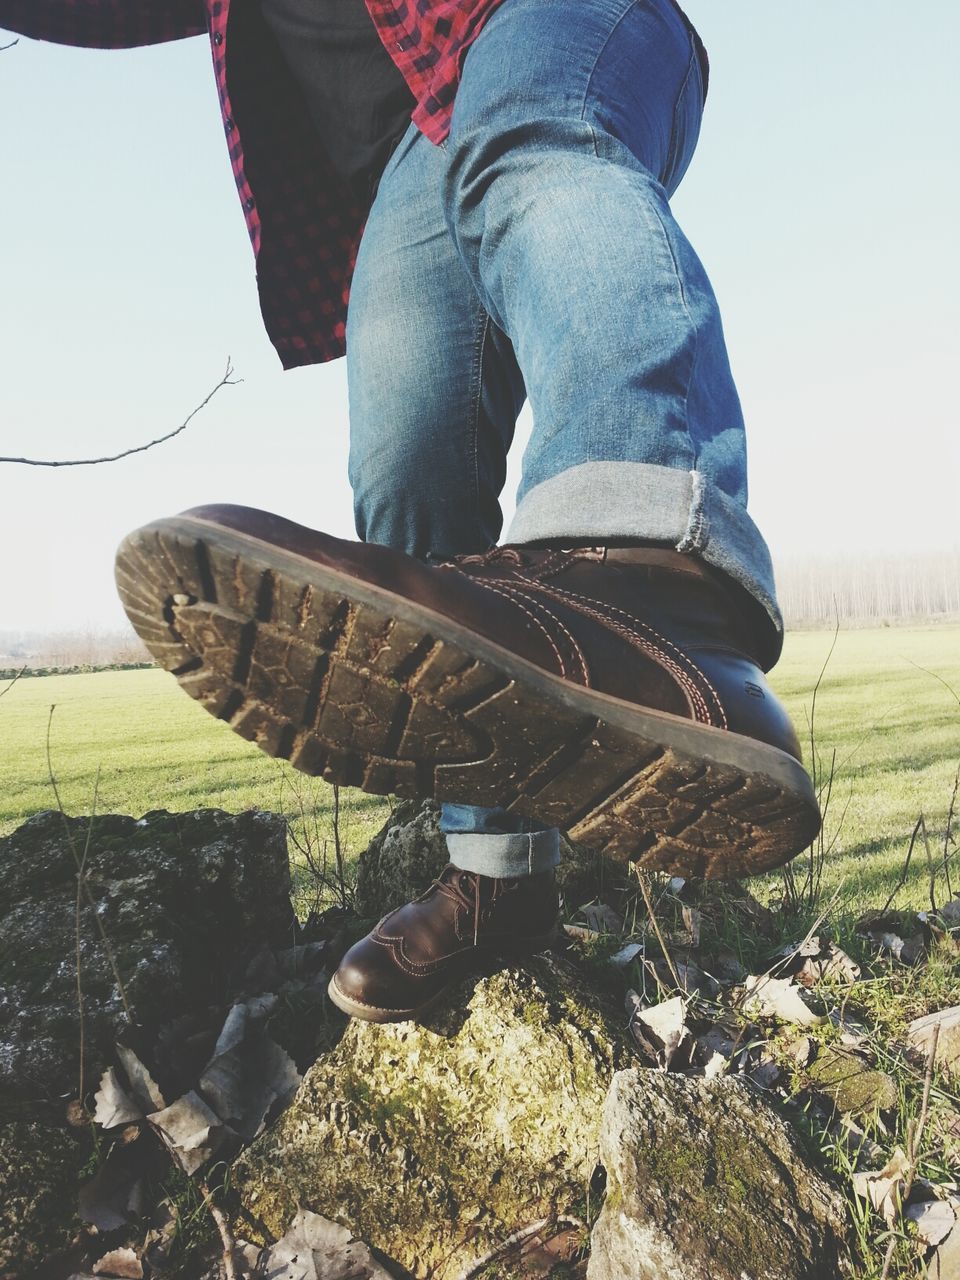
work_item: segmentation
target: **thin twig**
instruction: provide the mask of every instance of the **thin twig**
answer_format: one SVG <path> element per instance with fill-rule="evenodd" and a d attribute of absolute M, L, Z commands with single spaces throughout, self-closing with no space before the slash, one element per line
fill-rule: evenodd
<path fill-rule="evenodd" d="M 677 971 L 656 917 L 650 898 L 644 875 L 637 867 L 637 876 L 649 916 L 669 969 L 678 990 L 687 990 L 681 982 Z"/>
<path fill-rule="evenodd" d="M 0 46 L 0 52 L 5 51 L 13 47 L 19 43 L 19 39 L 15 39 L 4 46 Z"/>
<path fill-rule="evenodd" d="M 124 1009 L 131 1023 L 135 1021 L 117 965 L 113 950 L 106 935 L 105 929 L 93 899 L 82 863 L 75 845 L 66 812 L 63 806 L 53 768 L 50 742 L 52 722 L 56 704 L 51 704 L 46 736 L 46 753 L 48 776 L 63 823 L 66 836 L 77 870 L 79 880 L 82 884 L 88 904 L 98 929 L 118 990 Z"/>
<path fill-rule="evenodd" d="M 146 451 L 175 437 L 185 430 L 192 420 L 210 401 L 223 386 L 236 385 L 243 380 L 231 377 L 234 371 L 228 357 L 225 374 L 203 400 L 178 427 L 166 434 L 139 446 L 133 447 L 113 455 L 92 458 L 65 460 L 41 460 L 23 457 L 10 457 L 0 456 L 0 463 L 12 463 L 45 467 L 83 466 L 114 462 L 132 455 Z"/>
<path fill-rule="evenodd" d="M 75 960 L 79 1023 L 79 1085 L 78 1098 L 82 1108 L 84 1104 L 85 1088 L 85 1023 L 82 984 L 82 937 L 81 922 L 82 888 L 84 881 L 85 867 L 90 848 L 99 792 L 100 770 L 98 765 L 95 781 L 93 800 L 84 848 L 77 876 L 77 886 L 75 902 Z"/>
<path fill-rule="evenodd" d="M 0 697 L 2 697 L 10 691 L 10 690 L 24 674 L 27 669 L 25 664 L 13 677 L 3 689 L 0 689 Z"/>
<path fill-rule="evenodd" d="M 907 875 L 913 851 L 923 821 L 922 814 L 914 827 L 911 837 L 905 861 L 899 879 L 886 902 L 881 910 L 881 914 L 885 914 L 889 909 L 896 895 L 906 882 Z"/>
<path fill-rule="evenodd" d="M 931 910 L 935 915 L 937 910 L 936 899 L 936 872 L 930 847 L 928 834 L 924 817 L 922 813 L 919 820 L 926 856 L 929 879 L 929 898 Z"/>
<path fill-rule="evenodd" d="M 911 1121 L 908 1125 L 906 1141 L 906 1153 L 908 1165 L 904 1180 L 904 1185 L 899 1197 L 900 1206 L 907 1204 L 918 1169 L 920 1148 L 927 1120 L 929 1100 L 940 1031 L 940 1023 L 934 1024 L 924 1079 L 920 1115 L 915 1124 Z M 892 1235 L 885 1257 L 881 1280 L 887 1280 L 890 1270 L 898 1237 Z"/>
<path fill-rule="evenodd" d="M 948 901 L 953 897 L 949 863 L 952 856 L 949 846 L 951 840 L 953 823 L 956 811 L 956 804 L 960 787 L 960 765 L 958 765 L 949 806 L 946 825 L 944 833 L 943 846 L 942 867 L 944 875 Z"/>
<path fill-rule="evenodd" d="M 218 1229 L 223 1247 L 223 1261 L 225 1276 L 225 1280 L 239 1280 L 235 1262 L 236 1241 L 228 1220 L 225 1214 L 216 1201 L 214 1193 L 206 1181 L 198 1179 L 198 1186 L 204 1198 L 204 1202 L 210 1213 Z"/>

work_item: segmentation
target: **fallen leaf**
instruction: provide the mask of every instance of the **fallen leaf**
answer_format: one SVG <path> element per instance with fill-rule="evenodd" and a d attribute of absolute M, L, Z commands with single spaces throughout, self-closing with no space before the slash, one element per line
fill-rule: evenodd
<path fill-rule="evenodd" d="M 929 1245 L 935 1246 L 940 1244 L 953 1229 L 957 1221 L 956 1213 L 949 1203 L 939 1199 L 932 1199 L 908 1206 L 905 1211 L 905 1217 L 916 1224 L 918 1237 Z"/>
<path fill-rule="evenodd" d="M 581 926 L 566 924 L 562 927 L 567 935 L 577 940 L 586 942 L 603 936 L 595 930 Z"/>
<path fill-rule="evenodd" d="M 132 1096 L 144 1113 L 159 1110 L 166 1106 L 163 1096 L 150 1073 L 131 1048 L 117 1044 L 116 1050 L 128 1079 Z"/>
<path fill-rule="evenodd" d="M 208 1106 L 198 1094 L 192 1090 L 163 1110 L 150 1114 L 147 1118 L 162 1135 L 168 1147 L 172 1150 L 187 1173 L 193 1175 L 214 1153 L 232 1132 Z"/>
<path fill-rule="evenodd" d="M 629 943 L 609 957 L 609 963 L 618 967 L 624 967 L 633 961 L 637 955 L 643 951 L 643 944 L 639 943 Z"/>
<path fill-rule="evenodd" d="M 142 1280 L 144 1274 L 141 1262 L 134 1251 L 129 1248 L 117 1248 L 102 1256 L 93 1266 L 92 1270 L 95 1275 L 119 1278 L 123 1280 Z"/>
<path fill-rule="evenodd" d="M 104 1072 L 101 1078 L 100 1087 L 95 1096 L 94 1122 L 106 1129 L 142 1120 L 145 1113 L 132 1099 L 121 1085 L 115 1069 L 111 1067 Z"/>
<path fill-rule="evenodd" d="M 810 1036 L 803 1036 L 787 1045 L 787 1050 L 799 1068 L 803 1069 L 809 1065 L 815 1057 L 818 1050 L 818 1042 Z"/>
<path fill-rule="evenodd" d="M 589 904 L 581 908 L 578 913 L 588 927 L 602 933 L 610 933 L 618 935 L 622 933 L 624 923 L 619 914 L 606 904 L 601 902 Z"/>
<path fill-rule="evenodd" d="M 901 1211 L 901 1196 L 906 1177 L 910 1169 L 909 1161 L 901 1148 L 897 1147 L 885 1166 L 878 1172 L 859 1172 L 854 1174 L 852 1182 L 855 1193 L 869 1200 L 873 1208 L 883 1216 L 888 1226 L 894 1225 Z"/>
<path fill-rule="evenodd" d="M 263 1280 L 391 1280 L 389 1273 L 376 1261 L 367 1245 L 356 1239 L 347 1228 L 309 1211 L 299 1210 L 286 1233 L 270 1250 L 263 1268 Z"/>
<path fill-rule="evenodd" d="M 681 908 L 682 918 L 690 940 L 689 946 L 696 948 L 700 945 L 702 918 L 702 913 L 694 907 L 683 904 Z"/>
<path fill-rule="evenodd" d="M 653 1045 L 659 1065 L 668 1071 L 682 1050 L 687 1051 L 693 1048 L 693 1038 L 686 1025 L 686 1003 L 682 997 L 678 996 L 637 1012 L 634 1019 L 634 1024 L 647 1042 Z"/>
<path fill-rule="evenodd" d="M 74 1128 L 82 1128 L 87 1126 L 90 1122 L 90 1118 L 81 1100 L 74 1098 L 67 1103 L 65 1110 L 65 1117 L 68 1124 Z"/>
<path fill-rule="evenodd" d="M 825 1018 L 816 1014 L 803 1000 L 800 988 L 790 979 L 779 979 L 764 975 L 752 975 L 747 977 L 744 986 L 745 996 L 744 1009 L 762 1016 L 775 1016 L 783 1020 L 800 1025 L 818 1025 L 824 1022 Z"/>
<path fill-rule="evenodd" d="M 92 1179 L 80 1186 L 78 1193 L 78 1214 L 82 1220 L 105 1232 L 130 1224 L 139 1216 L 143 1209 L 144 1197 L 142 1179 L 132 1173 L 128 1165 L 111 1153 Z"/>
<path fill-rule="evenodd" d="M 251 1142 L 263 1128 L 266 1115 L 276 1101 L 286 1102 L 300 1084 L 301 1078 L 291 1057 L 266 1034 L 247 1006 L 239 1003 L 230 1010 L 212 1056 L 200 1077 L 197 1089 L 214 1110 L 221 1121 L 228 1122 L 245 1142 Z"/>

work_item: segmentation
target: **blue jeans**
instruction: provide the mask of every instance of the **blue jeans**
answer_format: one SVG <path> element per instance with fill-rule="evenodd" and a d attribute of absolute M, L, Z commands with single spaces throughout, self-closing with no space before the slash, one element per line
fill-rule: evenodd
<path fill-rule="evenodd" d="M 502 526 L 499 498 L 517 415 L 529 396 L 534 421 L 508 541 L 651 539 L 704 558 L 744 586 L 781 627 L 768 548 L 746 510 L 746 455 L 742 412 L 730 371 L 717 303 L 703 267 L 672 217 L 668 200 L 690 162 L 699 131 L 705 91 L 693 36 L 670 0 L 503 0 L 467 54 L 448 140 L 436 148 L 412 124 L 387 164 L 360 246 L 346 326 L 351 428 L 350 472 L 358 536 L 426 557 L 478 552 L 498 542 Z M 454 863 L 485 875 L 514 875 L 542 871 L 558 861 L 558 834 L 499 810 L 446 805 L 441 818 Z"/>

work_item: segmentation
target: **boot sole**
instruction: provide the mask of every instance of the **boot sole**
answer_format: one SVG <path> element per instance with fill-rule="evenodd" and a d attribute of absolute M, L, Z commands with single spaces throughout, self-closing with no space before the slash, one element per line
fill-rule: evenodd
<path fill-rule="evenodd" d="M 566 830 L 572 838 L 607 854 L 670 874 L 714 878 L 752 875 L 783 864 L 810 844 L 820 827 L 820 814 L 809 776 L 795 758 L 754 739 L 642 707 L 569 683 L 430 609 L 254 537 L 191 516 L 157 521 L 128 536 L 117 553 L 117 586 L 130 621 L 158 662 L 208 711 L 266 752 L 311 775 L 371 792 L 504 808 Z"/>
<path fill-rule="evenodd" d="M 524 944 L 501 948 L 491 947 L 482 949 L 482 954 L 473 970 L 459 974 L 442 988 L 420 1004 L 406 1009 L 383 1008 L 356 1001 L 342 991 L 336 981 L 336 972 L 330 979 L 327 990 L 331 1002 L 344 1013 L 361 1020 L 378 1023 L 387 1023 L 417 1020 L 440 1004 L 451 991 L 480 968 L 482 962 L 498 957 L 505 963 L 518 963 L 531 956 L 549 949 L 560 940 L 559 929 L 555 929 L 548 934 L 526 940 Z"/>

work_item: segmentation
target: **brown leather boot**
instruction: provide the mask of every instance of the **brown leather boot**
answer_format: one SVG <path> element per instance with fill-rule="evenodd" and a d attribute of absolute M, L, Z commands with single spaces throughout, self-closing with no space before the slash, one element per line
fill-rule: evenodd
<path fill-rule="evenodd" d="M 414 1019 L 436 1004 L 448 989 L 489 958 L 498 956 L 508 959 L 548 948 L 555 935 L 558 916 L 558 898 L 553 871 L 518 878 L 498 879 L 460 870 L 450 863 L 419 898 L 387 915 L 371 932 L 348 951 L 328 985 L 330 999 L 344 1012 L 367 1021 L 388 1022 Z"/>
<path fill-rule="evenodd" d="M 819 811 L 793 728 L 762 674 L 777 656 L 778 638 L 766 614 L 723 575 L 689 556 L 649 547 L 506 548 L 432 565 L 382 546 L 342 541 L 263 512 L 220 505 L 150 524 L 127 538 L 118 555 L 117 581 L 129 618 L 153 654 L 207 709 L 267 751 L 312 774 L 374 792 L 504 808 L 568 830 L 572 838 L 655 869 L 693 877 L 753 874 L 780 864 L 806 847 L 819 827 Z"/>

